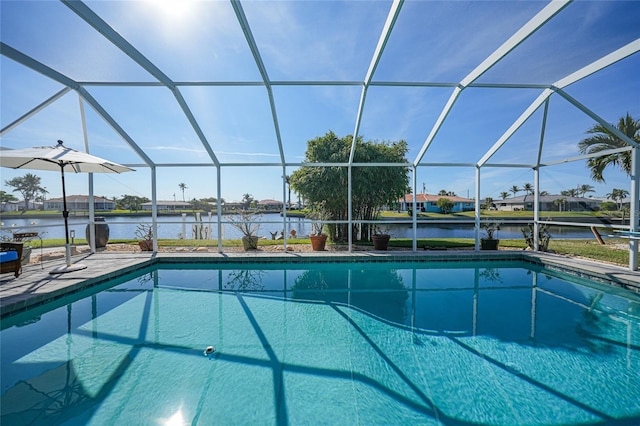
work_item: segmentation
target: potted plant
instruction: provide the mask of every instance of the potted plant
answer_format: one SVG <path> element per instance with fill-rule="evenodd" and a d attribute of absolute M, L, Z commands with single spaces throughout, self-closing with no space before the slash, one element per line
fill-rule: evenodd
<path fill-rule="evenodd" d="M 374 232 L 371 238 L 373 243 L 374 250 L 381 250 L 383 251 L 387 250 L 389 241 L 391 236 L 384 227 L 374 226 Z"/>
<path fill-rule="evenodd" d="M 139 223 L 135 232 L 136 237 L 140 240 L 139 245 L 142 251 L 153 251 L 153 239 L 154 237 L 152 224 L 142 223 Z"/>
<path fill-rule="evenodd" d="M 548 251 L 548 248 L 551 237 L 550 233 L 548 231 L 549 225 L 548 223 L 544 223 L 538 225 L 538 250 L 544 252 Z M 534 237 L 535 233 L 535 228 L 533 223 L 529 223 L 526 228 L 521 228 L 521 231 L 525 240 L 525 242 L 530 250 L 535 250 L 535 241 Z"/>
<path fill-rule="evenodd" d="M 482 227 L 485 232 L 485 237 L 480 239 L 480 243 L 481 250 L 497 250 L 499 245 L 499 239 L 497 239 L 495 234 L 500 228 L 500 223 L 491 222 L 483 225 Z"/>
<path fill-rule="evenodd" d="M 312 220 L 311 225 L 312 231 L 309 236 L 311 243 L 313 251 L 324 251 L 326 246 L 327 236 L 323 231 L 324 227 L 324 221 L 327 216 L 324 210 L 321 205 L 316 205 L 309 216 Z"/>
<path fill-rule="evenodd" d="M 261 214 L 248 211 L 242 211 L 236 216 L 229 217 L 229 221 L 230 225 L 242 232 L 243 235 L 242 240 L 244 251 L 253 250 L 257 250 L 259 238 L 256 234 L 260 227 L 258 220 L 261 216 Z"/>

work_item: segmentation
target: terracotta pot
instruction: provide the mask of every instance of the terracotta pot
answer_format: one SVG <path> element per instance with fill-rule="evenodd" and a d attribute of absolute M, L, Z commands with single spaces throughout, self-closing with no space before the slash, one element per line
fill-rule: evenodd
<path fill-rule="evenodd" d="M 484 239 L 484 238 L 480 240 L 480 246 L 481 250 L 498 250 L 499 243 L 499 239 Z"/>
<path fill-rule="evenodd" d="M 245 251 L 252 250 L 256 250 L 258 247 L 258 243 L 259 237 L 257 236 L 253 236 L 249 237 L 247 236 L 243 236 L 242 239 L 243 247 Z"/>
<path fill-rule="evenodd" d="M 389 241 L 390 239 L 390 235 L 382 234 L 384 235 L 374 235 L 373 234 L 372 239 L 374 250 L 387 250 Z"/>
<path fill-rule="evenodd" d="M 313 252 L 314 251 L 324 251 L 326 245 L 327 235 L 323 234 L 318 234 L 320 235 L 310 235 L 310 238 Z"/>
<path fill-rule="evenodd" d="M 153 251 L 153 240 L 141 240 L 143 241 L 139 241 L 139 245 L 142 251 Z"/>

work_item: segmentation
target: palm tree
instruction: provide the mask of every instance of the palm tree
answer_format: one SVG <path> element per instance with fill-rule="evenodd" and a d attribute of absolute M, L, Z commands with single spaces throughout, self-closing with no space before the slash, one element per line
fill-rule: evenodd
<path fill-rule="evenodd" d="M 579 192 L 578 189 L 572 188 L 570 189 L 561 191 L 561 195 L 571 197 L 577 197 L 579 196 Z"/>
<path fill-rule="evenodd" d="M 582 154 L 590 154 L 612 149 L 627 147 L 629 145 L 617 136 L 610 132 L 607 128 L 600 124 L 596 124 L 586 132 L 593 135 L 579 142 L 578 147 Z M 586 164 L 591 170 L 591 176 L 594 181 L 601 182 L 605 182 L 603 175 L 604 170 L 608 165 L 618 166 L 629 175 L 631 171 L 631 151 L 625 151 L 617 153 L 589 159 Z M 635 120 L 627 113 L 625 117 L 621 117 L 616 128 L 625 135 L 636 142 L 640 143 L 640 120 Z"/>
<path fill-rule="evenodd" d="M 526 192 L 528 194 L 532 194 L 532 196 L 534 192 L 534 188 L 533 185 L 531 183 L 525 183 L 522 188 L 522 190 Z"/>
<path fill-rule="evenodd" d="M 559 199 L 555 199 L 553 203 L 557 206 L 559 211 L 563 211 L 563 206 L 565 205 L 566 199 L 564 198 L 557 198 Z"/>
<path fill-rule="evenodd" d="M 187 185 L 185 183 L 181 183 L 178 185 L 180 190 L 182 191 L 183 201 L 184 203 L 185 201 L 185 197 L 184 193 L 186 189 L 188 189 Z"/>
<path fill-rule="evenodd" d="M 249 193 L 247 193 L 243 194 L 242 202 L 243 204 L 243 209 L 248 209 L 254 201 L 254 200 L 253 196 Z"/>
<path fill-rule="evenodd" d="M 596 191 L 592 185 L 585 184 L 581 184 L 583 185 L 579 185 L 577 189 L 581 196 L 584 197 L 586 193 L 591 193 Z"/>
<path fill-rule="evenodd" d="M 616 201 L 618 204 L 618 209 L 622 211 L 622 200 L 627 197 L 629 194 L 628 190 L 614 188 L 611 193 L 607 194 L 607 198 Z"/>
<path fill-rule="evenodd" d="M 511 192 L 516 196 L 518 192 L 522 191 L 521 190 L 517 185 L 513 185 L 509 190 Z"/>
<path fill-rule="evenodd" d="M 506 191 L 502 191 L 504 192 L 500 192 L 502 193 L 500 194 L 503 200 L 507 198 L 508 198 L 509 194 L 510 193 Z"/>
<path fill-rule="evenodd" d="M 287 207 L 290 208 L 291 206 L 291 188 L 290 184 L 291 176 L 289 175 L 285 175 L 285 182 L 287 186 L 288 192 Z"/>

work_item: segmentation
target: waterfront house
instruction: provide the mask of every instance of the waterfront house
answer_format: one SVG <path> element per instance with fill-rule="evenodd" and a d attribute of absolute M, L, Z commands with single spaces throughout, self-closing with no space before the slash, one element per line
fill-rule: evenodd
<path fill-rule="evenodd" d="M 454 205 L 451 212 L 457 212 L 470 211 L 474 210 L 475 204 L 475 200 L 457 196 L 428 194 L 418 193 L 420 194 L 416 194 L 416 207 L 418 212 L 431 212 L 442 213 L 441 209 L 438 206 L 438 200 L 442 198 L 448 198 Z M 413 194 L 406 194 L 404 197 L 398 200 L 399 210 L 402 211 L 407 211 L 413 208 Z"/>
<path fill-rule="evenodd" d="M 573 197 L 561 195 L 544 195 L 540 197 L 540 205 L 539 209 L 542 211 L 598 211 L 603 199 L 595 198 Z M 527 195 L 508 198 L 503 200 L 493 200 L 493 203 L 499 211 L 534 211 L 534 196 L 527 193 Z"/>
<path fill-rule="evenodd" d="M 284 205 L 282 201 L 275 200 L 271 199 L 264 199 L 266 200 L 262 200 L 258 201 L 257 205 L 259 209 L 264 211 L 267 212 L 278 212 L 282 211 Z"/>
<path fill-rule="evenodd" d="M 164 201 L 158 200 L 156 204 L 159 212 L 168 212 L 186 210 L 193 209 L 190 203 L 181 201 Z M 151 211 L 152 207 L 152 202 L 141 203 L 140 209 L 144 211 Z"/>
<path fill-rule="evenodd" d="M 89 196 L 83 195 L 69 195 L 66 197 L 67 211 L 89 211 Z M 103 197 L 94 196 L 94 207 L 95 211 L 111 211 L 116 209 L 116 202 Z M 44 210 L 50 210 L 63 211 L 63 198 L 52 198 L 44 201 Z"/>

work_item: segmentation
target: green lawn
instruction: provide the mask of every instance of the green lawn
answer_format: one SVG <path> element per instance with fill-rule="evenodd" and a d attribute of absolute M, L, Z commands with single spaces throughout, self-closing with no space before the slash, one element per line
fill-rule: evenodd
<path fill-rule="evenodd" d="M 565 255 L 578 256 L 594 260 L 612 263 L 624 266 L 628 266 L 629 256 L 628 249 L 615 249 L 616 245 L 620 244 L 626 247 L 628 240 L 624 239 L 607 239 L 607 244 L 603 246 L 594 239 L 567 240 L 557 239 L 552 239 L 549 246 L 550 251 Z M 444 238 L 434 238 L 432 239 L 418 239 L 417 243 L 418 249 L 435 249 L 439 250 L 454 249 L 474 249 L 474 239 Z M 217 240 L 195 240 L 161 239 L 158 245 L 162 247 L 217 247 Z M 500 248 L 525 249 L 526 245 L 523 239 L 504 239 L 500 241 Z M 389 245 L 393 247 L 410 249 L 412 245 L 412 239 L 391 239 Z M 62 247 L 65 243 L 64 239 L 46 239 L 42 242 L 44 247 Z M 222 247 L 238 247 L 242 246 L 241 240 L 223 240 Z M 283 244 L 282 240 L 260 240 L 259 246 L 279 245 Z M 310 244 L 309 239 L 292 239 L 287 241 L 287 245 Z M 137 245 L 137 240 L 110 240 L 109 244 L 126 244 Z M 75 239 L 75 245 L 86 245 L 86 239 Z M 35 240 L 30 243 L 35 248 L 40 248 L 40 240 Z M 370 242 L 357 242 L 359 246 L 367 247 L 372 246 Z"/>

